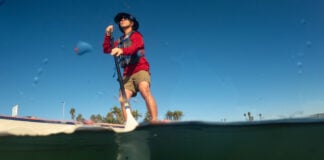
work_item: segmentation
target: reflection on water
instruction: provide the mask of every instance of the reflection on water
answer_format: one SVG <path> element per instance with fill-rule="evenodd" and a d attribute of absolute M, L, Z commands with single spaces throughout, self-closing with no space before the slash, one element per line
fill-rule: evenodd
<path fill-rule="evenodd" d="M 133 134 L 125 134 L 123 135 L 117 134 L 115 139 L 118 146 L 117 159 L 118 160 L 150 160 L 150 150 L 147 140 L 148 142 L 149 133 L 146 131 L 140 131 Z"/>

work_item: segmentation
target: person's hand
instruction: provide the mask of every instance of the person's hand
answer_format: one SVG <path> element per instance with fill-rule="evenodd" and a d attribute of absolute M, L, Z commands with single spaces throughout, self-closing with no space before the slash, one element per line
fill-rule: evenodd
<path fill-rule="evenodd" d="M 114 56 L 118 56 L 122 54 L 123 54 L 123 50 L 120 48 L 113 48 L 111 52 L 111 55 Z"/>
<path fill-rule="evenodd" d="M 106 27 L 106 31 L 105 31 L 107 36 L 111 36 L 111 35 L 113 31 L 113 25 L 108 25 L 110 26 Z"/>

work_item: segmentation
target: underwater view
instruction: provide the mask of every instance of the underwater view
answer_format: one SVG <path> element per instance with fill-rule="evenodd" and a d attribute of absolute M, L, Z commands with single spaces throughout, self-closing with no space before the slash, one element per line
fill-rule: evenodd
<path fill-rule="evenodd" d="M 1 137 L 0 144 L 0 149 L 1 159 L 19 160 L 20 159 L 31 159 L 35 160 L 46 159 L 52 160 L 89 159 L 146 160 L 152 159 L 157 160 L 167 159 L 172 160 L 185 159 L 189 160 L 202 159 L 220 159 L 229 160 L 234 159 L 247 160 L 266 159 L 264 160 L 281 159 L 291 159 L 295 160 L 314 159 L 320 159 L 324 156 L 322 143 L 324 128 L 324 120 L 298 119 L 300 120 L 286 120 L 256 123 L 232 123 L 228 124 L 195 122 L 178 123 L 167 125 L 147 125 L 139 127 L 133 132 L 118 134 L 106 130 L 94 131 L 88 130 L 78 131 L 70 135 L 62 134 L 47 136 L 9 136 Z"/>
<path fill-rule="evenodd" d="M 324 147 L 321 143 L 324 133 L 324 0 L 283 0 L 279 1 L 249 0 L 216 0 L 184 1 L 158 0 L 154 1 L 136 0 L 55 0 L 51 1 L 37 0 L 0 0 L 0 160 L 70 159 L 158 160 L 199 159 L 250 159 L 322 159 Z"/>

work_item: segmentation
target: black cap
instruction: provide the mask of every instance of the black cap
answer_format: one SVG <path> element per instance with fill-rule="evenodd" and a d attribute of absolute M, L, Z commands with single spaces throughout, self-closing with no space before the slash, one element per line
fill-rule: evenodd
<path fill-rule="evenodd" d="M 114 19 L 115 23 L 119 24 L 119 23 L 122 18 L 126 18 L 132 21 L 134 24 L 132 28 L 133 30 L 137 31 L 139 27 L 139 24 L 135 17 L 129 14 L 130 13 L 121 12 L 117 14 Z M 123 30 L 121 28 L 120 29 L 123 33 Z"/>

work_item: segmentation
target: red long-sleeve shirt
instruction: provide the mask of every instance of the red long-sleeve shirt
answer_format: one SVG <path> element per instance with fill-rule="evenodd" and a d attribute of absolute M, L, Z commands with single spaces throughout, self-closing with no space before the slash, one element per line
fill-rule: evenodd
<path fill-rule="evenodd" d="M 121 48 L 123 51 L 123 55 L 127 55 L 138 54 L 136 53 L 140 50 L 144 50 L 144 42 L 142 36 L 139 32 L 135 31 L 130 36 L 131 45 L 130 46 L 125 48 Z M 140 56 L 138 63 L 126 65 L 123 75 L 125 76 L 129 76 L 139 71 L 144 70 L 148 71 L 149 73 L 150 66 L 147 60 L 144 56 Z M 118 46 L 118 42 L 120 41 L 116 40 L 114 43 L 114 46 L 111 46 L 110 39 L 111 41 L 111 37 L 106 35 L 104 39 L 103 46 L 103 52 L 106 54 L 110 54 L 112 49 L 113 48 Z"/>

